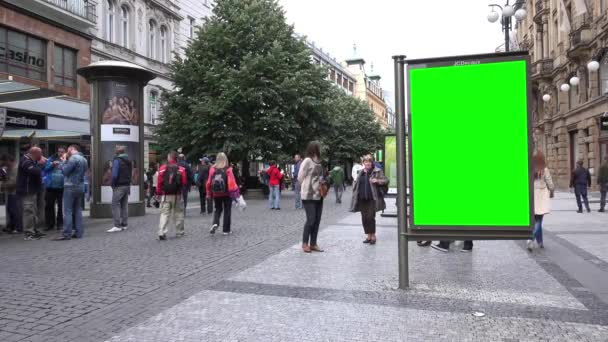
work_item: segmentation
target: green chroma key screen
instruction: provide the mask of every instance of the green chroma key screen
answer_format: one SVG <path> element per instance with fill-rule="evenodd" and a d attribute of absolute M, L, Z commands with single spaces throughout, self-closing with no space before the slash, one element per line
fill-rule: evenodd
<path fill-rule="evenodd" d="M 449 66 L 409 65 L 410 154 L 413 203 L 413 228 L 461 226 L 530 228 L 531 208 L 529 169 L 529 134 L 528 129 L 526 60 L 505 61 L 482 61 L 478 64 L 454 66 L 454 62 Z"/>

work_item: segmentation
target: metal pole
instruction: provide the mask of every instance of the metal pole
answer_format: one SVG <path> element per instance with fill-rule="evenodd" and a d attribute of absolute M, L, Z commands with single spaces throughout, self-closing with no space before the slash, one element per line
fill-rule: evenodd
<path fill-rule="evenodd" d="M 406 148 L 405 103 L 405 77 L 404 66 L 406 56 L 394 56 L 395 80 L 395 98 L 397 122 L 396 132 L 397 140 L 397 185 L 398 189 L 397 194 L 398 230 L 398 256 L 399 278 L 399 289 L 405 289 L 409 287 L 408 243 L 405 233 L 407 232 L 407 191 Z"/>
<path fill-rule="evenodd" d="M 510 23 L 510 17 L 507 17 L 503 16 L 503 28 L 505 35 L 505 52 L 509 52 L 510 48 L 509 43 L 510 39 L 509 35 Z"/>

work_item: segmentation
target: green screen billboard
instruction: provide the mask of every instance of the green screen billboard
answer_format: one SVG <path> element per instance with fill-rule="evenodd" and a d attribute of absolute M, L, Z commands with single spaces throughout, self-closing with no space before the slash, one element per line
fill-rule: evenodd
<path fill-rule="evenodd" d="M 396 136 L 392 135 L 385 136 L 384 149 L 384 171 L 385 175 L 389 180 L 389 194 L 397 194 L 397 147 Z"/>
<path fill-rule="evenodd" d="M 524 55 L 484 55 L 431 60 L 409 61 L 407 69 L 408 89 L 409 167 L 412 194 L 410 222 L 410 230 L 474 231 L 495 231 L 512 232 L 520 237 L 527 236 L 533 224 L 532 214 L 533 202 L 530 172 L 530 125 L 528 113 L 528 57 Z"/>

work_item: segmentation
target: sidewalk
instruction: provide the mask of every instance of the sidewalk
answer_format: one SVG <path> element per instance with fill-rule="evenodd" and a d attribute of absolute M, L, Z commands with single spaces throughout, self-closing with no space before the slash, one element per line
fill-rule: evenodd
<path fill-rule="evenodd" d="M 397 234 L 396 219 L 377 216 L 378 230 L 378 245 L 372 246 L 361 243 L 364 238 L 359 214 L 351 214 L 337 224 L 326 227 L 319 233 L 319 243 L 327 252 L 304 254 L 297 244 L 161 313 L 139 325 L 122 332 L 108 341 L 364 341 L 608 341 L 608 305 L 562 269 L 542 252 L 528 253 L 522 241 L 476 241 L 473 253 L 459 253 L 457 248 L 446 254 L 427 248 L 419 248 L 413 242 L 409 244 L 410 272 L 410 290 L 398 290 L 397 263 Z M 608 216 L 596 214 L 578 217 L 606 223 Z M 559 208 L 570 206 L 568 194 L 558 194 Z M 576 217 L 576 213 L 557 211 L 552 218 Z M 483 312 L 483 317 L 474 317 L 473 312 Z"/>

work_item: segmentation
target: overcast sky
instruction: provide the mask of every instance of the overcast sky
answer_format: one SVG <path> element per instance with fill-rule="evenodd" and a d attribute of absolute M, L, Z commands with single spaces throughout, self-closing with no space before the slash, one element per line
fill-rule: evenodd
<path fill-rule="evenodd" d="M 287 14 L 288 23 L 295 25 L 296 32 L 305 35 L 340 61 L 353 57 L 353 43 L 357 44 L 357 54 L 366 60 L 366 70 L 370 74 L 371 64 L 374 63 L 374 72 L 382 77 L 382 87 L 391 93 L 391 102 L 395 102 L 392 92 L 394 86 L 394 68 L 391 56 L 404 53 L 409 58 L 418 58 L 483 53 L 492 53 L 505 40 L 499 22 L 492 24 L 487 21 L 487 15 L 490 11 L 488 4 L 497 2 L 485 0 L 341 0 L 279 0 Z"/>

